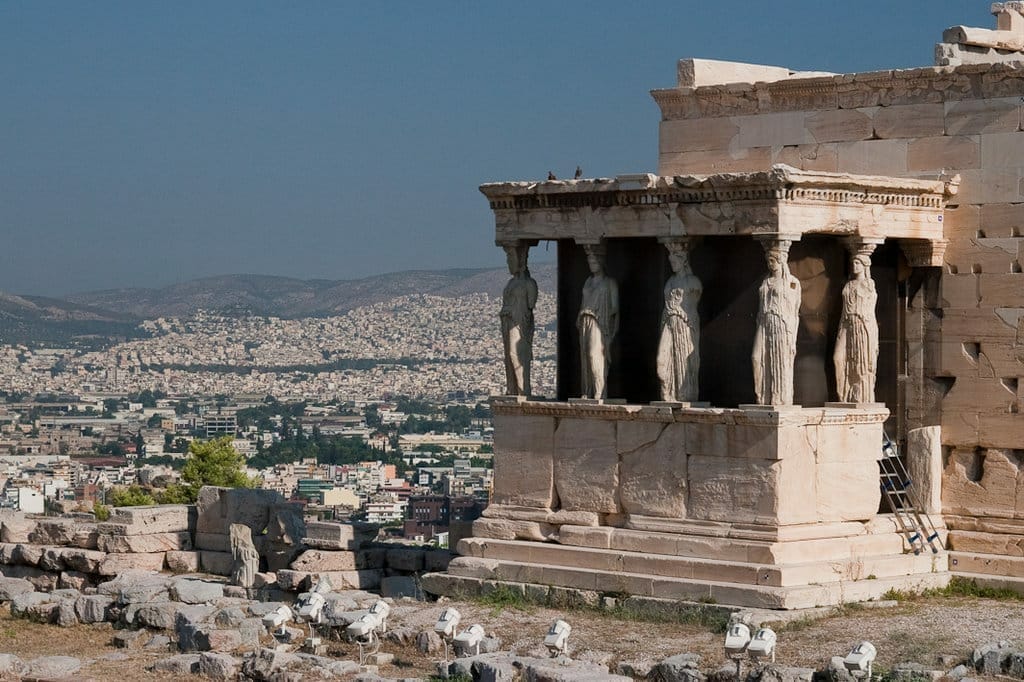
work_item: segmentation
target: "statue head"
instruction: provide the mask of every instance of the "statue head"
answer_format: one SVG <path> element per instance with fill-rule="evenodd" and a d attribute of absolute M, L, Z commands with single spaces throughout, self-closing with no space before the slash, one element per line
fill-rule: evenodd
<path fill-rule="evenodd" d="M 527 269 L 528 247 L 517 244 L 507 244 L 503 247 L 506 253 L 507 265 L 511 275 L 518 275 Z"/>
<path fill-rule="evenodd" d="M 592 275 L 599 275 L 603 273 L 604 267 L 604 258 L 605 252 L 604 248 L 598 245 L 585 245 L 584 249 L 586 253 L 588 265 Z"/>
<path fill-rule="evenodd" d="M 677 242 L 670 242 L 666 244 L 669 261 L 671 268 L 674 273 L 689 272 L 689 252 L 685 245 Z"/>
<path fill-rule="evenodd" d="M 789 242 L 785 240 L 776 240 L 778 241 L 766 242 L 763 244 L 766 251 L 766 257 L 769 273 L 771 277 L 779 277 L 785 275 L 788 261 Z"/>
<path fill-rule="evenodd" d="M 852 257 L 851 264 L 852 273 L 855 279 L 861 279 L 869 275 L 871 265 L 870 256 L 865 254 L 857 254 Z"/>

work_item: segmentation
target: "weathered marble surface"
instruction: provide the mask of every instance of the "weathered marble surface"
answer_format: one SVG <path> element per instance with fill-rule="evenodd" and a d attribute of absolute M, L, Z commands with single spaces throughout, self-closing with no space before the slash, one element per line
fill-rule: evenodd
<path fill-rule="evenodd" d="M 752 358 L 756 400 L 759 405 L 793 405 L 794 368 L 801 296 L 801 286 L 799 280 L 791 273 L 787 264 L 789 241 L 781 239 L 770 239 L 763 242 L 769 271 L 759 288 L 759 304 Z"/>
<path fill-rule="evenodd" d="M 870 272 L 871 263 L 870 256 L 871 247 L 856 252 L 851 259 L 852 276 L 842 290 L 842 309 L 834 354 L 838 398 L 840 402 L 861 403 L 874 402 L 879 348 L 879 330 L 875 312 L 878 298 Z"/>
<path fill-rule="evenodd" d="M 667 281 L 664 288 L 665 305 L 661 323 L 661 331 L 656 362 L 662 400 L 692 402 L 698 399 L 698 379 L 700 363 L 700 320 L 697 308 L 702 291 L 701 281 L 690 270 L 687 245 L 677 240 L 665 244 L 669 252 L 669 261 L 674 274 Z"/>
<path fill-rule="evenodd" d="M 533 312 L 538 296 L 537 283 L 530 275 L 527 263 L 529 247 L 520 241 L 505 246 L 509 271 L 512 277 L 503 290 L 502 307 L 499 313 L 504 350 L 504 360 L 506 376 L 506 394 L 528 396 L 531 392 L 530 373 L 533 355 L 534 319 Z"/>
<path fill-rule="evenodd" d="M 247 588 L 252 587 L 255 581 L 255 576 L 259 569 L 259 555 L 252 540 L 251 529 L 245 524 L 231 524 L 229 528 L 230 545 L 233 563 L 232 574 L 232 584 Z"/>
<path fill-rule="evenodd" d="M 610 346 L 618 330 L 619 320 L 619 303 L 617 282 L 604 273 L 604 250 L 596 245 L 585 245 L 591 275 L 584 284 L 580 309 L 577 320 L 580 344 L 582 398 L 602 399 L 606 397 L 608 368 L 610 363 Z"/>

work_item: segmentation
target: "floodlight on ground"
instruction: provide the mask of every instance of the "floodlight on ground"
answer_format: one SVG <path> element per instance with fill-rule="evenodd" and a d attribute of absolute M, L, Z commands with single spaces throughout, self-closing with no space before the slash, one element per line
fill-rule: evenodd
<path fill-rule="evenodd" d="M 751 639 L 751 634 L 750 629 L 746 624 L 740 623 L 736 623 L 730 627 L 726 635 L 724 647 L 726 656 L 730 658 L 734 658 L 743 656 Z"/>
<path fill-rule="evenodd" d="M 844 659 L 844 667 L 855 677 L 864 677 L 870 680 L 872 673 L 872 664 L 876 657 L 877 651 L 873 644 L 867 641 L 862 641 L 854 646 L 849 653 Z"/>
<path fill-rule="evenodd" d="M 751 660 L 756 662 L 765 659 L 775 662 L 775 652 L 777 636 L 775 632 L 769 628 L 761 628 L 754 634 L 747 647 L 747 653 Z"/>
<path fill-rule="evenodd" d="M 323 594 L 314 591 L 300 594 L 297 605 L 297 620 L 308 623 L 309 634 L 302 647 L 310 653 L 319 654 L 323 646 L 323 640 L 316 634 L 315 627 L 322 622 L 323 612 L 326 605 L 326 600 Z"/>
<path fill-rule="evenodd" d="M 359 660 L 360 666 L 364 666 L 368 656 L 376 653 L 380 647 L 379 633 L 381 626 L 381 620 L 378 615 L 371 612 L 364 614 L 346 628 L 346 636 L 357 643 L 359 648 Z"/>
<path fill-rule="evenodd" d="M 382 633 L 387 631 L 387 619 L 390 613 L 391 606 L 383 600 L 378 600 L 370 608 L 369 613 L 375 616 L 379 622 L 378 630 Z"/>
<path fill-rule="evenodd" d="M 750 628 L 745 623 L 736 623 L 731 626 L 726 634 L 724 646 L 726 656 L 734 661 L 736 665 L 736 674 L 737 680 L 741 679 L 742 659 L 751 640 Z"/>
<path fill-rule="evenodd" d="M 548 649 L 552 656 L 556 656 L 566 653 L 568 638 L 571 632 L 571 626 L 563 620 L 559 619 L 554 621 L 548 631 L 543 643 Z"/>
<path fill-rule="evenodd" d="M 455 635 L 459 624 L 461 620 L 461 615 L 459 611 L 453 607 L 449 607 L 443 610 L 438 620 L 434 627 L 434 632 L 440 636 L 443 643 L 445 656 L 444 660 L 447 664 L 449 656 L 448 648 L 450 643 Z"/>
<path fill-rule="evenodd" d="M 478 624 L 473 624 L 454 637 L 453 644 L 458 656 L 478 655 L 480 644 L 485 634 L 484 628 Z"/>
<path fill-rule="evenodd" d="M 285 625 L 293 619 L 293 611 L 286 605 L 282 605 L 273 611 L 265 615 L 262 619 L 262 624 L 267 628 L 268 632 L 278 635 L 283 635 Z"/>
<path fill-rule="evenodd" d="M 352 640 L 363 642 L 368 642 L 372 640 L 380 627 L 380 621 L 376 614 L 366 613 L 347 626 L 345 633 Z"/>
<path fill-rule="evenodd" d="M 434 631 L 444 639 L 451 639 L 455 634 L 458 626 L 461 620 L 461 615 L 459 611 L 452 607 L 448 607 L 443 611 L 434 627 Z"/>
<path fill-rule="evenodd" d="M 319 623 L 326 603 L 325 597 L 320 592 L 307 592 L 299 595 L 297 607 L 299 619 L 309 623 Z"/>

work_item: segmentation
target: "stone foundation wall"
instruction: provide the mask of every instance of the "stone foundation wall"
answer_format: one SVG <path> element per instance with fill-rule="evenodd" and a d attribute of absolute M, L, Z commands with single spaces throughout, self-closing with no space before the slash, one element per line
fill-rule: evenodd
<path fill-rule="evenodd" d="M 961 186 L 943 217 L 947 245 L 941 274 L 922 270 L 908 277 L 909 308 L 906 312 L 907 374 L 901 408 L 904 431 L 939 424 L 945 457 L 942 498 L 952 550 L 1024 557 L 1024 505 L 1017 491 L 1024 487 L 1024 416 L 1020 412 L 1024 386 L 1024 272 L 1024 134 L 1022 110 L 1024 66 L 1017 64 L 979 64 L 778 80 L 774 82 L 682 87 L 652 92 L 662 109 L 659 150 L 659 174 L 682 174 L 764 170 L 779 162 L 803 169 L 935 179 L 961 175 Z M 977 572 L 1024 577 L 1024 563 L 1009 572 L 1006 562 L 974 561 Z"/>
<path fill-rule="evenodd" d="M 772 410 L 758 409 L 684 408 L 628 405 L 583 405 L 495 399 L 495 473 L 492 503 L 480 525 L 499 524 L 498 518 L 521 525 L 520 532 L 543 538 L 550 527 L 562 524 L 628 526 L 652 521 L 701 521 L 772 526 L 866 520 L 876 515 L 880 497 L 877 465 L 886 409 L 856 411 L 824 408 Z"/>

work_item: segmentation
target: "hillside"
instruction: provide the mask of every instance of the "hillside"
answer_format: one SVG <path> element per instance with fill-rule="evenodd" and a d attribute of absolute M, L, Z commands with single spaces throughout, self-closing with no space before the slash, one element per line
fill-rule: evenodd
<path fill-rule="evenodd" d="M 384 302 L 400 296 L 423 293 L 446 297 L 456 297 L 477 293 L 499 296 L 508 278 L 507 270 L 502 269 L 456 269 L 436 271 L 406 271 L 350 280 L 310 280 L 258 275 L 229 275 L 193 280 L 157 289 L 143 288 L 116 289 L 76 294 L 67 297 L 68 301 L 101 309 L 123 311 L 141 319 L 189 315 L 200 309 L 220 312 L 292 318 L 338 315 L 359 307 Z M 554 292 L 554 263 L 544 263 L 532 270 L 541 290 Z"/>
<path fill-rule="evenodd" d="M 111 340 L 135 338 L 144 335 L 137 327 L 138 320 L 131 314 L 113 312 L 92 306 L 51 298 L 12 295 L 0 292 L 0 343 L 84 347 L 88 348 L 105 345 Z"/>

